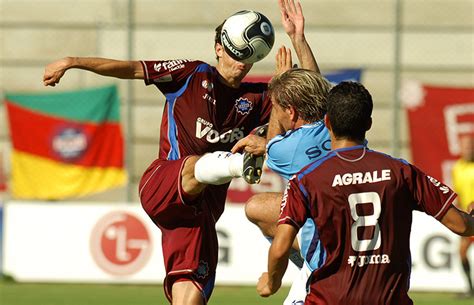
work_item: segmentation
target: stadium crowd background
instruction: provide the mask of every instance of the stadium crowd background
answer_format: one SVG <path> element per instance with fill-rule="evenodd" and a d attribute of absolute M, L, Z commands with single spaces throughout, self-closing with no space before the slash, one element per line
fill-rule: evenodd
<path fill-rule="evenodd" d="M 320 0 L 316 1 L 302 1 L 306 19 L 306 33 L 323 73 L 342 68 L 362 68 L 362 81 L 374 96 L 374 125 L 368 136 L 372 147 L 410 160 L 409 143 L 405 113 L 396 94 L 403 80 L 410 79 L 423 83 L 453 86 L 474 86 L 474 57 L 473 43 L 474 7 L 473 0 L 360 0 Z M 121 59 L 201 59 L 211 63 L 215 62 L 213 43 L 214 27 L 226 17 L 241 9 L 253 9 L 264 13 L 276 27 L 276 46 L 291 45 L 281 28 L 276 0 L 255 1 L 189 0 L 160 1 L 154 0 L 68 0 L 54 1 L 0 0 L 0 94 L 7 92 L 52 92 L 43 87 L 41 79 L 45 64 L 55 59 L 70 55 L 102 57 Z M 143 171 L 156 155 L 158 143 L 159 124 L 164 100 L 152 86 L 146 88 L 141 81 L 119 81 L 80 71 L 71 71 L 55 91 L 95 87 L 113 83 L 119 86 L 122 108 L 122 121 L 127 141 L 128 168 L 131 176 L 131 186 L 84 198 L 88 200 L 123 201 L 138 201 L 136 186 Z M 9 157 L 10 147 L 5 109 L 2 104 L 0 108 L 0 151 L 7 179 L 10 173 Z M 274 67 L 275 48 L 268 57 L 255 65 L 251 75 L 272 75 Z"/>

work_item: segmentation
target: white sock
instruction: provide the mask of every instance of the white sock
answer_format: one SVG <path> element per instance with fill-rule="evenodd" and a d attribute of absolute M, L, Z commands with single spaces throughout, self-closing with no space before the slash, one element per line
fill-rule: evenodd
<path fill-rule="evenodd" d="M 243 154 L 237 153 L 233 154 L 229 152 L 218 151 L 204 154 L 195 164 L 194 173 L 196 180 L 202 183 L 216 185 L 224 184 L 230 182 L 235 177 L 241 177 L 243 170 Z"/>
<path fill-rule="evenodd" d="M 308 293 L 307 288 L 307 283 L 309 278 L 311 274 L 311 270 L 305 264 L 297 274 L 293 280 L 292 284 L 287 297 L 282 304 L 285 305 L 304 304 L 305 299 Z"/>

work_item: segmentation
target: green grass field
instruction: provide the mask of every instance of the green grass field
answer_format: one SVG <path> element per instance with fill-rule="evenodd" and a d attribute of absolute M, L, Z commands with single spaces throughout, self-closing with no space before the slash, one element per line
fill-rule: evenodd
<path fill-rule="evenodd" d="M 21 284 L 10 281 L 0 281 L 0 305 L 138 305 L 167 304 L 161 286 L 145 285 L 106 285 L 72 284 Z M 254 287 L 231 287 L 217 286 L 209 303 L 211 305 L 281 305 L 288 290 L 287 286 L 281 289 L 278 294 L 268 299 L 261 298 L 257 295 Z M 410 293 L 416 305 L 474 305 L 474 300 L 458 300 L 454 294 L 434 293 Z"/>

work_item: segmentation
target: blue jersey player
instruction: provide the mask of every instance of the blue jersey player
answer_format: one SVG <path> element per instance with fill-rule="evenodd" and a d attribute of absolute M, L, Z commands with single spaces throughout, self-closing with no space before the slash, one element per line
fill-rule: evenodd
<path fill-rule="evenodd" d="M 269 91 L 272 102 L 272 111 L 267 135 L 268 143 L 266 144 L 267 166 L 272 170 L 287 180 L 304 167 L 316 159 L 326 155 L 330 150 L 330 140 L 329 133 L 323 122 L 323 118 L 326 111 L 325 100 L 331 86 L 320 74 L 304 69 L 292 69 L 278 76 L 274 77 L 269 86 Z M 298 237 L 299 245 L 295 242 L 291 259 L 302 270 L 294 282 L 287 298 L 283 304 L 300 304 L 306 298 L 306 283 L 310 274 L 324 262 L 316 229 L 313 220 L 308 220 L 301 229 Z M 283 193 L 261 193 L 253 196 L 246 204 L 246 214 L 250 221 L 257 225 L 270 241 L 274 236 L 279 215 Z M 234 145 L 233 152 L 242 149 L 254 154 L 263 154 L 265 150 L 265 140 L 254 135 L 250 135 Z"/>

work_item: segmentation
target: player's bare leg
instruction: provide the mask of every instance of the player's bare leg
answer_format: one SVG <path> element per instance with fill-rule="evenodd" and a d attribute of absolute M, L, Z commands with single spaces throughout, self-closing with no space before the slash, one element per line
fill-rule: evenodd
<path fill-rule="evenodd" d="M 173 284 L 172 289 L 172 305 L 203 305 L 205 304 L 201 293 L 197 287 L 190 281 L 180 281 L 182 282 L 177 282 Z"/>
<path fill-rule="evenodd" d="M 247 202 L 245 208 L 245 212 L 248 219 L 250 221 L 256 225 L 267 239 L 272 240 L 275 235 L 277 227 L 277 224 L 280 212 L 280 207 L 282 199 L 282 193 L 274 192 L 267 192 L 254 195 Z M 298 266 L 301 267 L 302 262 L 300 262 L 299 247 L 298 241 L 296 239 L 293 243 L 293 250 L 289 258 Z"/>
<path fill-rule="evenodd" d="M 263 234 L 268 237 L 274 237 L 276 230 L 276 223 L 277 223 L 280 211 L 280 205 L 282 197 L 282 193 L 272 192 L 267 192 L 254 195 L 247 202 L 245 208 L 245 212 L 248 219 L 250 221 L 260 228 Z"/>

